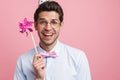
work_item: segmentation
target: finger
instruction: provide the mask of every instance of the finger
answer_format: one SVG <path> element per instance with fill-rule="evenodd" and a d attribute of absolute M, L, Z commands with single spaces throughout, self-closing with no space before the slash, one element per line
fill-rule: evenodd
<path fill-rule="evenodd" d="M 45 67 L 45 63 L 43 62 L 35 64 L 35 67 Z"/>
<path fill-rule="evenodd" d="M 33 65 L 33 66 L 40 63 L 45 63 L 44 59 L 41 58 L 37 60 L 32 63 Z"/>
<path fill-rule="evenodd" d="M 40 70 L 45 68 L 45 63 L 43 62 L 39 63 L 37 63 L 34 65 L 37 70 Z"/>
<path fill-rule="evenodd" d="M 45 61 L 43 59 L 39 59 L 36 61 L 32 63 L 36 64 L 41 63 Z"/>
<path fill-rule="evenodd" d="M 43 57 L 39 54 L 35 54 L 33 60 L 33 62 L 36 62 L 37 60 L 42 58 Z"/>

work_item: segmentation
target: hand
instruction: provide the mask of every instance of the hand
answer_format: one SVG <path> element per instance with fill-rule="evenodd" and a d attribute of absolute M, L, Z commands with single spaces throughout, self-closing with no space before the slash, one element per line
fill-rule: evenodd
<path fill-rule="evenodd" d="M 44 80 L 45 68 L 45 63 L 43 57 L 39 54 L 35 54 L 33 59 L 33 63 L 32 64 L 37 74 L 36 79 L 39 80 Z"/>

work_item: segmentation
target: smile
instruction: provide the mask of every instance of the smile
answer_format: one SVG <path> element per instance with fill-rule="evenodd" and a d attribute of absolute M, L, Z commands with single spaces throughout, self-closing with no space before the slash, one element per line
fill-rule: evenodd
<path fill-rule="evenodd" d="M 54 34 L 50 33 L 43 33 L 44 36 L 52 36 Z"/>

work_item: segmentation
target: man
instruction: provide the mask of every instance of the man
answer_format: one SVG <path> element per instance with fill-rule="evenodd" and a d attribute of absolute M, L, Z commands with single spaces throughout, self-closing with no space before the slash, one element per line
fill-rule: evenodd
<path fill-rule="evenodd" d="M 63 11 L 61 7 L 57 2 L 53 1 L 49 1 L 42 3 L 37 9 L 34 15 L 35 27 L 35 28 L 38 33 L 40 40 L 39 46 L 37 48 L 39 53 L 38 54 L 34 53 L 34 49 L 31 50 L 26 53 L 19 58 L 17 62 L 17 65 L 14 77 L 14 80 L 91 80 L 89 65 L 86 57 L 83 51 L 80 50 L 69 46 L 60 42 L 58 39 L 59 34 L 63 25 Z M 47 52 L 53 52 L 55 53 L 55 57 L 49 56 L 44 57 L 42 53 L 51 54 Z"/>

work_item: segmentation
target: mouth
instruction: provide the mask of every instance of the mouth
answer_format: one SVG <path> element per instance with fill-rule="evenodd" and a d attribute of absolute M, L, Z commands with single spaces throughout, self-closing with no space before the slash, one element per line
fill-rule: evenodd
<path fill-rule="evenodd" d="M 50 33 L 43 33 L 44 36 L 52 36 L 54 34 Z"/>
<path fill-rule="evenodd" d="M 43 34 L 43 38 L 46 40 L 51 40 L 53 37 L 53 33 L 41 33 Z"/>

